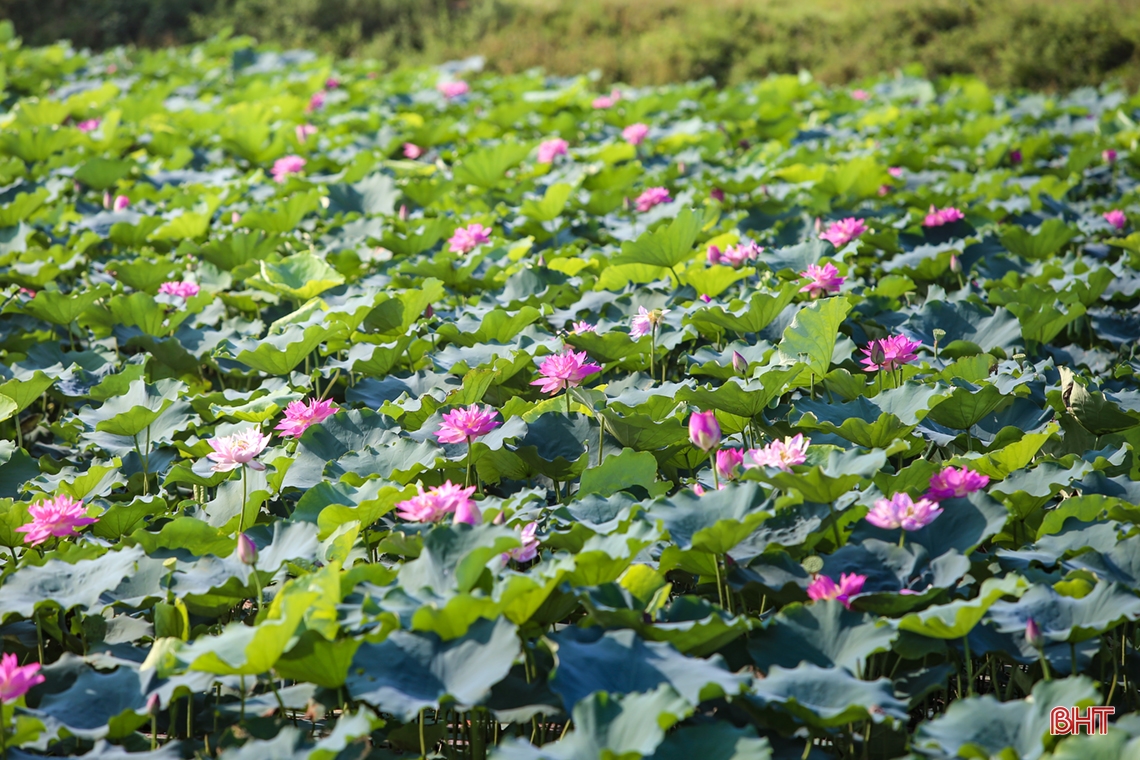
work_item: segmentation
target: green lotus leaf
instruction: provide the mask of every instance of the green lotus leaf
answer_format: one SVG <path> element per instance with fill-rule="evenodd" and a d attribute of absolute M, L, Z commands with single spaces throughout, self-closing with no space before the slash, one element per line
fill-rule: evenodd
<path fill-rule="evenodd" d="M 1085 708 L 1100 702 L 1095 685 L 1090 679 L 1081 676 L 1050 681 L 1041 681 L 1034 685 L 1031 699 L 1000 702 L 991 694 L 954 701 L 943 715 L 919 727 L 915 733 L 914 742 L 917 748 L 953 756 L 994 757 L 1013 752 L 1015 757 L 1034 760 L 1043 756 L 1049 739 L 1050 710 L 1059 705 Z"/>
<path fill-rule="evenodd" d="M 22 307 L 25 312 L 35 317 L 56 325 L 67 326 L 74 322 L 79 316 L 96 302 L 108 294 L 106 286 L 87 289 L 79 293 L 61 293 L 57 291 L 40 291 Z"/>
<path fill-rule="evenodd" d="M 1001 578 L 990 578 L 983 582 L 975 598 L 930 607 L 920 612 L 908 614 L 898 622 L 899 629 L 934 638 L 947 639 L 962 638 L 981 621 L 987 610 L 1004 596 L 1021 596 L 1029 589 L 1025 579 L 1017 575 L 1011 574 Z"/>
<path fill-rule="evenodd" d="M 851 304 L 845 297 L 833 297 L 816 301 L 798 311 L 792 322 L 785 330 L 779 346 L 781 361 L 787 364 L 804 363 L 818 378 L 826 375 L 831 363 L 839 327 L 843 322 L 851 308 Z"/>
<path fill-rule="evenodd" d="M 504 678 L 521 650 L 515 626 L 503 619 L 494 622 L 485 620 L 475 623 L 463 637 L 444 642 L 436 634 L 395 631 L 380 643 L 364 643 L 357 650 L 351 664 L 345 686 L 352 697 L 406 721 L 410 721 L 424 708 L 438 708 L 442 701 L 453 702 L 466 708 L 476 705 L 488 696 L 492 686 Z"/>
<path fill-rule="evenodd" d="M 620 698 L 600 693 L 580 702 L 573 709 L 571 718 L 576 729 L 556 742 L 537 747 L 522 739 L 500 745 L 493 755 L 494 760 L 573 760 L 577 758 L 648 758 L 666 740 L 666 730 L 690 714 L 691 708 L 671 687 L 664 686 L 644 694 L 630 694 Z"/>
<path fill-rule="evenodd" d="M 501 142 L 497 145 L 476 149 L 468 153 L 456 168 L 454 174 L 455 180 L 460 183 L 474 185 L 486 189 L 494 187 L 504 180 L 508 171 L 523 161 L 533 149 L 533 144 Z"/>
<path fill-rule="evenodd" d="M 323 259 L 308 253 L 294 255 L 277 263 L 261 262 L 261 278 L 267 290 L 289 298 L 299 303 L 303 303 L 329 289 L 344 283 L 344 277 L 326 263 Z"/>
<path fill-rule="evenodd" d="M 603 632 L 599 629 L 568 628 L 550 637 L 558 653 L 558 666 L 550 682 L 550 687 L 567 706 L 577 705 L 595 693 L 624 694 L 649 692 L 666 683 L 694 707 L 705 699 L 738 694 L 746 687 L 747 677 L 730 673 L 719 655 L 707 660 L 684 656 L 667 644 L 643 641 L 631 630 Z"/>
<path fill-rule="evenodd" d="M 803 661 L 826 668 L 838 667 L 857 674 L 862 672 L 868 657 L 878 652 L 889 651 L 898 632 L 870 615 L 847 610 L 837 601 L 825 601 L 805 606 L 793 604 L 782 609 L 767 626 L 751 635 L 748 642 L 749 652 L 757 666 L 765 671 L 775 665 L 792 670 Z"/>
<path fill-rule="evenodd" d="M 702 218 L 688 208 L 683 208 L 670 225 L 653 230 L 648 230 L 635 240 L 622 243 L 622 253 L 612 259 L 612 264 L 644 264 L 671 269 L 693 258 L 693 248 L 702 225 Z"/>
<path fill-rule="evenodd" d="M 618 455 L 612 455 L 605 459 L 601 466 L 588 469 L 583 473 L 578 493 L 579 497 L 595 493 L 607 498 L 617 492 L 633 486 L 649 489 L 657 479 L 657 459 L 651 454 L 626 448 Z"/>
<path fill-rule="evenodd" d="M 840 726 L 850 722 L 870 720 L 876 723 L 906 721 L 906 703 L 895 698 L 890 680 L 883 678 L 872 681 L 861 681 L 841 668 L 823 668 L 805 663 L 794 669 L 786 669 L 773 664 L 766 678 L 755 683 L 751 692 L 744 698 L 756 709 L 769 713 L 785 713 L 808 725 L 823 728 Z"/>

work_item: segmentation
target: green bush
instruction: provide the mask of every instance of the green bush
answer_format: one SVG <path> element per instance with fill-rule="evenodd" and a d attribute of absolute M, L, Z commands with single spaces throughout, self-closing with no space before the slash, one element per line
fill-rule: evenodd
<path fill-rule="evenodd" d="M 217 0 L 0 0 L 0 14 L 14 21 L 17 30 L 32 45 L 67 37 L 80 47 L 104 48 L 121 44 L 159 45 L 203 39 L 228 29 L 285 47 L 308 47 L 339 55 L 366 55 L 396 65 L 429 63 L 479 53 L 498 71 L 515 72 L 538 66 L 563 75 L 598 69 L 606 80 L 642 84 L 712 77 L 723 84 L 772 73 L 806 69 L 828 82 L 849 81 L 913 63 L 921 63 L 930 75 L 975 74 L 994 86 L 1066 89 L 1118 77 L 1133 86 L 1140 83 L 1140 0 L 932 0 L 921 4 L 892 0 L 874 0 L 840 5 L 826 0 L 806 0 L 790 5 L 761 0 Z"/>

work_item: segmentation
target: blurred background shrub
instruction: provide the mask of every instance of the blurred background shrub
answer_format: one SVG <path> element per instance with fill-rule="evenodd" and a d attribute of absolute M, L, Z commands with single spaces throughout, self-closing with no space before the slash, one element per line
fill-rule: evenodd
<path fill-rule="evenodd" d="M 823 81 L 844 82 L 916 62 L 930 75 L 975 74 L 992 85 L 1066 89 L 1115 77 L 1134 87 L 1140 83 L 1140 0 L 703 0 L 0 0 L 0 17 L 10 19 L 27 45 L 70 39 L 77 47 L 104 48 L 128 44 L 152 46 L 192 42 L 229 29 L 285 48 L 304 47 L 340 55 L 367 55 L 392 65 L 429 63 L 482 53 L 492 68 L 509 73 L 540 65 L 553 73 L 580 73 L 598 68 L 606 80 L 642 84 L 710 77 L 723 84 L 767 74 L 808 69 Z"/>

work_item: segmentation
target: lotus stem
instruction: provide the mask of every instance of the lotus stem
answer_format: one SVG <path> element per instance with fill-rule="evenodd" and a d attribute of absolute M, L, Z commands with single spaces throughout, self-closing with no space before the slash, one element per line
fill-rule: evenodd
<path fill-rule="evenodd" d="M 244 529 L 244 515 L 246 507 L 248 483 L 247 482 L 247 467 L 243 464 L 241 477 L 242 483 L 242 491 L 243 495 L 240 507 L 238 532 L 241 533 Z"/>
<path fill-rule="evenodd" d="M 422 708 L 419 713 L 418 720 L 419 738 L 421 757 L 422 758 L 426 759 L 425 720 L 426 708 Z"/>
<path fill-rule="evenodd" d="M 967 675 L 967 696 L 973 696 L 974 690 L 974 686 L 973 665 L 968 640 L 968 636 L 964 636 L 963 639 L 965 664 Z"/>

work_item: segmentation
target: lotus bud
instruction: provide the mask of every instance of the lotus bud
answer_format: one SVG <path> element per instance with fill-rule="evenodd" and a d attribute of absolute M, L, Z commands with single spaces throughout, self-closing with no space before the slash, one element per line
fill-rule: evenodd
<path fill-rule="evenodd" d="M 710 192 L 710 197 L 718 202 L 723 203 L 725 199 L 725 195 L 724 191 L 719 188 L 713 188 Z"/>
<path fill-rule="evenodd" d="M 1033 618 L 1029 618 L 1026 623 L 1025 635 L 1027 643 L 1037 649 L 1041 649 L 1044 642 L 1042 632 L 1039 626 Z"/>
<path fill-rule="evenodd" d="M 732 365 L 734 370 L 738 373 L 742 375 L 746 374 L 748 367 L 748 361 L 738 352 L 734 350 L 732 358 Z"/>
<path fill-rule="evenodd" d="M 109 191 L 105 191 L 103 198 L 103 205 L 105 209 L 110 209 L 112 204 L 113 198 Z"/>
<path fill-rule="evenodd" d="M 719 263 L 721 259 L 721 251 L 719 247 L 715 245 L 710 245 L 707 252 L 707 262 L 714 265 Z"/>
<path fill-rule="evenodd" d="M 698 412 L 691 415 L 689 423 L 689 432 L 691 442 L 703 451 L 708 452 L 717 447 L 721 439 L 721 431 L 714 412 L 710 410 L 706 412 Z"/>
<path fill-rule="evenodd" d="M 1106 163 L 1113 164 L 1117 159 L 1118 155 L 1116 150 L 1110 148 L 1103 151 L 1102 154 L 1102 158 Z"/>
<path fill-rule="evenodd" d="M 434 315 L 434 310 L 431 304 L 428 304 L 423 314 L 423 319 L 431 319 Z"/>
<path fill-rule="evenodd" d="M 706 294 L 702 294 L 698 297 L 702 302 L 707 304 L 711 302 L 711 298 Z"/>
<path fill-rule="evenodd" d="M 258 556 L 257 546 L 243 533 L 238 535 L 237 546 L 237 554 L 240 561 L 244 564 L 253 566 L 256 563 Z"/>
<path fill-rule="evenodd" d="M 956 274 L 961 273 L 962 267 L 959 259 L 956 254 L 952 254 L 950 258 L 950 270 Z"/>
<path fill-rule="evenodd" d="M 401 221 L 406 221 L 408 214 L 407 209 L 407 205 L 401 204 L 399 211 L 398 216 Z"/>
<path fill-rule="evenodd" d="M 695 495 L 699 496 L 703 496 L 706 492 L 705 488 L 698 482 L 693 485 L 692 489 Z"/>
<path fill-rule="evenodd" d="M 148 715 L 154 716 L 158 714 L 161 708 L 161 703 L 159 695 L 157 693 L 153 693 L 147 698 L 146 705 L 146 710 Z"/>
<path fill-rule="evenodd" d="M 1014 149 L 1010 152 L 1009 157 L 1011 164 L 1016 165 L 1020 164 L 1022 160 L 1022 152 L 1018 149 Z"/>
<path fill-rule="evenodd" d="M 679 161 L 678 164 L 678 172 L 680 175 L 684 175 L 687 167 L 685 161 Z"/>

